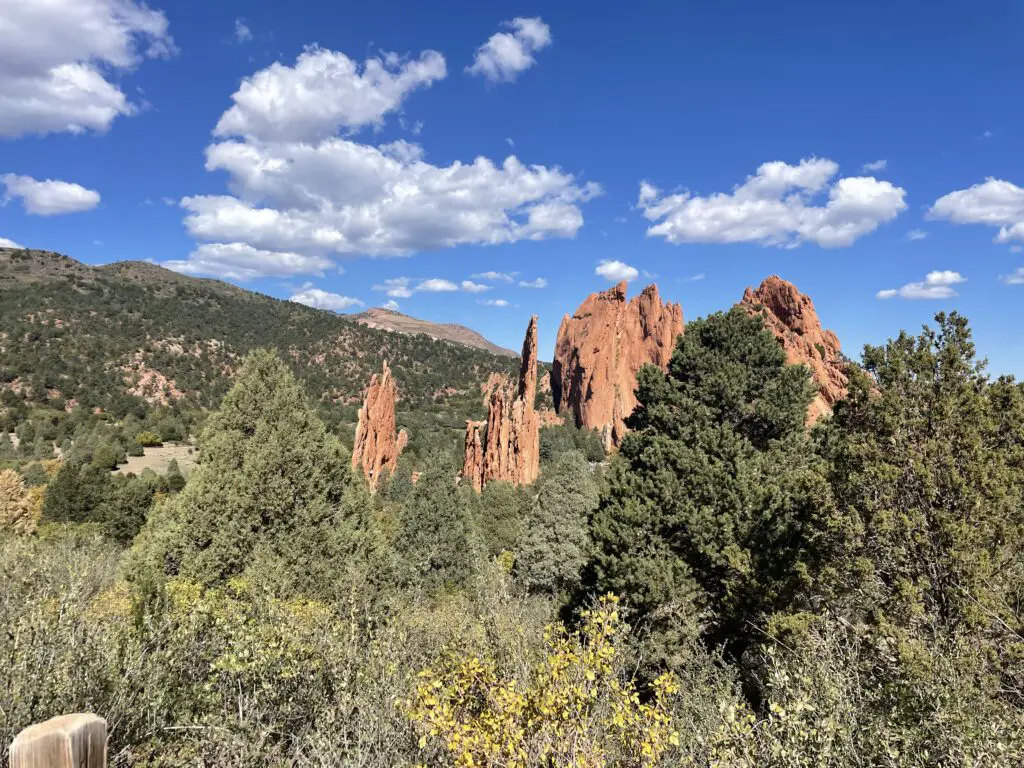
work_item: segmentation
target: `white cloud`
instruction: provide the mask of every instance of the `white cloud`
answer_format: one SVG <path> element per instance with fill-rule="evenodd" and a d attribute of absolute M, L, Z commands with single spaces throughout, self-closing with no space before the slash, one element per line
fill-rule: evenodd
<path fill-rule="evenodd" d="M 909 231 L 906 235 L 906 239 L 910 241 L 917 241 L 925 239 L 928 237 L 928 233 L 923 230 L 919 229 L 914 229 Z"/>
<path fill-rule="evenodd" d="M 245 80 L 233 97 L 235 103 L 220 119 L 215 132 L 222 138 L 206 149 L 206 170 L 227 172 L 229 194 L 186 197 L 179 203 L 187 210 L 186 228 L 198 241 L 247 243 L 255 249 L 325 255 L 399 256 L 465 244 L 488 245 L 574 236 L 584 222 L 579 205 L 602 192 L 597 183 L 581 183 L 557 167 L 527 166 L 511 155 L 498 165 L 485 157 L 439 166 L 426 162 L 422 146 L 403 140 L 376 145 L 355 140 L 351 134 L 362 126 L 380 123 L 387 112 L 399 108 L 406 93 L 443 75 L 443 57 L 429 50 L 413 61 L 390 54 L 368 61 L 361 70 L 341 53 L 309 48 L 292 68 L 277 63 Z"/>
<path fill-rule="evenodd" d="M 437 293 L 442 292 L 454 292 L 459 290 L 460 286 L 454 282 L 446 279 L 436 278 L 423 279 L 413 284 L 413 279 L 408 277 L 399 277 L 384 280 L 380 283 L 372 286 L 373 290 L 384 292 L 389 296 L 395 298 L 410 298 L 414 293 L 423 292 Z M 481 285 L 465 279 L 461 285 L 462 290 L 475 293 L 489 290 L 489 286 Z"/>
<path fill-rule="evenodd" d="M 778 161 L 763 164 L 754 176 L 749 177 L 730 194 L 718 193 L 706 197 L 694 196 L 688 191 L 662 196 L 660 191 L 648 182 L 641 182 L 638 205 L 647 219 L 655 223 L 647 229 L 648 236 L 664 237 L 670 243 L 726 243 L 753 242 L 768 246 L 794 247 L 804 242 L 812 242 L 824 247 L 847 247 L 857 239 L 896 217 L 906 206 L 903 189 L 871 177 L 844 177 L 830 183 L 838 171 L 838 165 L 830 160 L 811 157 L 794 166 Z M 812 199 L 827 192 L 825 205 L 812 205 Z"/>
<path fill-rule="evenodd" d="M 574 236 L 584 221 L 577 205 L 601 192 L 596 184 L 577 185 L 572 175 L 555 168 L 524 165 L 512 155 L 499 167 L 482 156 L 469 165 L 458 162 L 440 167 L 423 162 L 419 146 L 403 142 L 374 147 L 335 137 L 318 144 L 296 143 L 261 144 L 227 141 L 208 148 L 206 169 L 227 171 L 233 196 L 196 196 L 181 200 L 189 214 L 185 223 L 191 234 L 199 240 L 244 240 L 259 248 L 295 250 L 316 249 L 344 254 L 393 256 L 463 244 L 496 244 Z"/>
<path fill-rule="evenodd" d="M 1011 253 L 1019 253 L 1024 252 L 1024 246 L 1018 245 L 1012 245 L 1009 249 Z"/>
<path fill-rule="evenodd" d="M 240 242 L 226 243 L 209 243 L 200 245 L 184 260 L 162 262 L 163 267 L 189 275 L 206 275 L 226 279 L 244 281 L 267 276 L 284 277 L 303 274 L 322 274 L 334 266 L 330 259 L 291 252 L 261 250 Z"/>
<path fill-rule="evenodd" d="M 505 141 L 507 142 L 510 147 L 514 147 L 515 143 L 513 139 L 509 137 L 506 137 Z"/>
<path fill-rule="evenodd" d="M 877 292 L 876 297 L 880 299 L 900 298 L 907 299 L 942 299 L 954 297 L 959 294 L 951 287 L 967 281 L 959 272 L 946 270 L 929 272 L 923 281 L 909 283 L 898 289 L 888 289 Z"/>
<path fill-rule="evenodd" d="M 493 34 L 477 51 L 472 64 L 465 70 L 471 74 L 480 75 L 492 82 L 513 82 L 519 73 L 528 69 L 535 63 L 533 54 L 551 44 L 550 27 L 538 17 L 528 18 L 517 17 L 503 25 L 512 31 Z"/>
<path fill-rule="evenodd" d="M 685 278 L 686 281 L 695 282 L 704 280 L 706 276 L 705 273 L 697 273 L 689 277 Z"/>
<path fill-rule="evenodd" d="M 525 288 L 531 288 L 540 289 L 548 287 L 548 281 L 544 278 L 539 277 L 531 281 L 520 281 L 518 286 Z"/>
<path fill-rule="evenodd" d="M 887 168 L 887 159 L 881 159 L 880 160 L 869 162 L 862 165 L 861 170 L 867 173 L 872 173 L 884 170 Z"/>
<path fill-rule="evenodd" d="M 253 36 L 251 31 L 242 18 L 238 18 L 235 20 L 234 31 L 234 35 L 237 42 L 242 43 L 247 42 L 252 40 Z"/>
<path fill-rule="evenodd" d="M 408 298 L 413 295 L 413 291 L 410 287 L 410 279 L 406 277 L 385 279 L 381 284 L 372 285 L 373 290 L 385 292 L 389 296 L 395 298 Z"/>
<path fill-rule="evenodd" d="M 488 271 L 486 272 L 478 273 L 471 275 L 472 278 L 492 280 L 493 281 L 500 281 L 508 283 L 514 282 L 516 277 L 521 273 L 515 272 L 508 273 L 492 271 Z"/>
<path fill-rule="evenodd" d="M 301 53 L 292 67 L 277 62 L 245 79 L 232 97 L 234 105 L 222 115 L 214 130 L 216 137 L 244 136 L 255 140 L 309 142 L 334 136 L 340 128 L 349 129 L 382 124 L 384 115 L 398 108 L 409 93 L 446 77 L 446 64 L 442 54 L 431 50 L 424 51 L 418 59 L 404 60 L 395 53 L 368 59 L 361 66 L 342 53 L 313 46 Z"/>
<path fill-rule="evenodd" d="M 629 265 L 617 260 L 602 260 L 595 269 L 595 274 L 602 276 L 613 282 L 630 281 L 637 278 L 640 275 L 637 269 Z"/>
<path fill-rule="evenodd" d="M 490 299 L 488 300 L 478 300 L 478 304 L 485 306 L 498 307 L 505 307 L 509 306 L 509 302 L 504 299 Z"/>
<path fill-rule="evenodd" d="M 400 305 L 393 299 L 388 301 L 382 305 L 383 308 L 388 309 L 392 311 L 398 311 Z"/>
<path fill-rule="evenodd" d="M 452 292 L 458 290 L 458 286 L 454 283 L 448 280 L 436 278 L 431 278 L 421 281 L 415 288 L 415 292 Z"/>
<path fill-rule="evenodd" d="M 56 215 L 86 211 L 95 208 L 100 202 L 100 193 L 77 184 L 55 180 L 39 181 L 31 177 L 7 174 L 0 178 L 6 187 L 5 201 L 20 198 L 26 213 L 38 215 Z"/>
<path fill-rule="evenodd" d="M 1013 273 L 1001 277 L 1003 282 L 1009 285 L 1024 285 L 1024 267 L 1016 268 Z"/>
<path fill-rule="evenodd" d="M 928 212 L 928 218 L 945 219 L 958 224 L 981 224 L 1000 228 L 994 242 L 1004 243 L 1013 240 L 1024 240 L 1024 189 L 1010 182 L 989 177 L 984 182 L 965 189 L 952 192 L 938 199 Z"/>
<path fill-rule="evenodd" d="M 290 301 L 296 302 L 311 307 L 329 310 L 337 312 L 352 308 L 365 306 L 363 302 L 357 299 L 311 287 L 305 287 L 290 297 Z"/>
<path fill-rule="evenodd" d="M 4 237 L 0 237 L 0 248 L 22 249 L 23 247 L 14 241 Z"/>
<path fill-rule="evenodd" d="M 0 112 L 0 137 L 16 137 L 29 134 L 105 132 L 119 115 L 134 115 L 140 107 L 130 102 L 111 76 L 134 69 L 143 59 L 167 56 L 175 50 L 164 14 L 131 0 L 7 0 L 0 2 Z"/>

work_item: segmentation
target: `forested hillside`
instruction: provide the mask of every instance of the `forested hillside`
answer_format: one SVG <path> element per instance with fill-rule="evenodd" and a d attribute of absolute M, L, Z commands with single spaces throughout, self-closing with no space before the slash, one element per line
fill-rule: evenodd
<path fill-rule="evenodd" d="M 80 429 L 65 440 L 62 461 L 9 458 L 0 472 L 0 744 L 29 724 L 63 712 L 96 711 L 109 723 L 111 763 L 120 766 L 413 766 L 829 768 L 1017 768 L 1024 750 L 1024 388 L 1013 379 L 987 377 L 963 316 L 938 314 L 934 326 L 866 350 L 832 416 L 807 429 L 805 418 L 815 393 L 805 367 L 791 364 L 761 315 L 736 308 L 691 322 L 667 368 L 643 367 L 629 427 L 617 455 L 588 462 L 586 434 L 563 426 L 540 432 L 540 478 L 532 485 L 458 482 L 457 456 L 433 451 L 416 481 L 405 455 L 373 491 L 280 356 L 264 349 L 249 354 L 198 438 L 202 456 L 186 482 L 178 472 L 111 478 L 107 423 Z M 127 418 L 138 443 L 155 424 Z"/>
<path fill-rule="evenodd" d="M 187 277 L 144 262 L 122 262 L 94 268 L 51 252 L 0 249 L 0 378 L 7 429 L 13 430 L 34 406 L 51 406 L 59 411 L 77 404 L 90 410 L 99 409 L 116 420 L 131 412 L 141 417 L 155 405 L 166 405 L 177 411 L 203 411 L 217 405 L 230 386 L 241 359 L 254 348 L 265 347 L 279 351 L 328 424 L 346 434 L 355 420 L 360 398 L 372 374 L 388 360 L 399 388 L 398 421 L 410 431 L 412 452 L 458 443 L 465 419 L 484 415 L 480 386 L 494 372 L 505 372 L 516 365 L 507 357 L 422 335 L 400 334 L 366 327 L 336 314 L 246 291 L 218 281 Z"/>

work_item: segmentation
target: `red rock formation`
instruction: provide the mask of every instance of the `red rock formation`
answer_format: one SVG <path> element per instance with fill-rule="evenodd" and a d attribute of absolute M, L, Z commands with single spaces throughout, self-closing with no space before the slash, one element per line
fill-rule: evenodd
<path fill-rule="evenodd" d="M 480 435 L 485 422 L 467 421 L 463 475 L 478 491 L 488 482 L 498 480 L 520 485 L 534 483 L 539 473 L 539 434 L 540 418 L 534 407 L 537 388 L 537 317 L 533 315 L 527 330 L 522 352 L 518 385 L 514 390 L 508 381 L 491 383 L 486 434 Z"/>
<path fill-rule="evenodd" d="M 467 420 L 465 441 L 463 477 L 471 482 L 474 489 L 478 492 L 482 491 L 484 459 L 483 440 L 481 431 L 486 425 L 487 421 L 479 421 Z"/>
<path fill-rule="evenodd" d="M 666 370 L 678 337 L 683 333 L 684 325 L 681 305 L 661 302 L 656 285 L 649 286 L 627 303 L 627 282 L 621 282 L 612 289 L 589 296 L 570 318 L 567 314 L 562 320 L 557 339 L 551 378 L 555 406 L 559 413 L 569 413 L 578 427 L 601 430 L 606 449 L 618 446 L 626 430 L 625 421 L 638 403 L 635 397 L 636 375 L 643 364 L 651 363 Z"/>
<path fill-rule="evenodd" d="M 408 441 L 408 435 L 404 430 L 396 436 L 396 419 L 395 415 L 396 385 L 388 365 L 384 361 L 382 374 L 372 376 L 363 406 L 359 411 L 352 457 L 352 468 L 361 467 L 372 488 L 376 488 L 383 474 L 393 472 L 399 455 Z"/>
<path fill-rule="evenodd" d="M 802 293 L 791 283 L 776 276 L 770 276 L 755 290 L 747 288 L 740 305 L 749 311 L 762 314 L 768 327 L 786 351 L 788 363 L 807 365 L 820 392 L 808 409 L 807 422 L 811 424 L 824 415 L 831 413 L 832 406 L 840 399 L 846 396 L 848 380 L 839 340 L 832 331 L 823 329 L 811 299 Z"/>

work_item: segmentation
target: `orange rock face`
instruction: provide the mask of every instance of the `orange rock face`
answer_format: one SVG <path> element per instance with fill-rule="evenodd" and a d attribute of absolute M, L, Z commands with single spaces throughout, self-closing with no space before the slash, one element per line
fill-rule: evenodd
<path fill-rule="evenodd" d="M 396 436 L 396 419 L 395 415 L 396 385 L 386 361 L 381 374 L 372 376 L 363 406 L 359 411 L 352 456 L 352 468 L 361 467 L 371 487 L 375 489 L 383 475 L 393 472 L 399 455 L 408 441 L 408 435 L 404 430 Z"/>
<path fill-rule="evenodd" d="M 522 352 L 518 387 L 513 387 L 509 381 L 494 382 L 490 389 L 487 422 L 468 421 L 465 442 L 463 478 L 470 481 L 478 492 L 488 482 L 499 480 L 521 485 L 534 483 L 539 474 L 539 436 L 540 418 L 534 406 L 537 389 L 537 317 L 533 315 L 527 330 Z"/>
<path fill-rule="evenodd" d="M 848 379 L 838 337 L 831 331 L 823 329 L 811 299 L 802 293 L 791 283 L 776 276 L 769 276 L 756 291 L 748 287 L 739 306 L 763 315 L 768 329 L 774 334 L 786 352 L 788 364 L 805 364 L 811 371 L 813 379 L 820 392 L 808 409 L 807 423 L 811 424 L 831 411 L 833 405 L 847 394 Z"/>
<path fill-rule="evenodd" d="M 666 370 L 676 342 L 685 328 L 680 304 L 662 303 L 656 285 L 649 286 L 638 296 L 627 302 L 627 282 L 621 282 L 612 289 L 589 296 L 571 317 L 567 315 L 563 318 L 557 337 L 551 380 L 554 402 L 559 413 L 570 414 L 578 428 L 599 429 L 607 450 L 618 445 L 626 431 L 625 420 L 638 404 L 635 395 L 637 371 L 648 362 Z"/>

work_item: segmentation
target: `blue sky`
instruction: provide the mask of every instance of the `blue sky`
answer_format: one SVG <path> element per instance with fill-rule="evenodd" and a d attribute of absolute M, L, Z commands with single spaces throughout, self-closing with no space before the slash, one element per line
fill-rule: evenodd
<path fill-rule="evenodd" d="M 549 358 L 561 315 L 621 276 L 632 277 L 631 294 L 652 280 L 692 318 L 729 306 L 769 274 L 781 274 L 809 295 L 850 356 L 952 308 L 967 315 L 993 372 L 1024 375 L 1024 344 L 1017 307 L 1024 295 L 1024 161 L 1015 141 L 1023 127 L 1020 4 L 1005 2 L 618 4 L 405 3 L 374 7 L 310 0 L 289 2 L 85 0 L 0 1 L 0 238 L 27 246 L 56 250 L 92 264 L 145 258 L 191 274 L 221 277 L 273 295 L 351 311 L 392 301 L 405 313 L 431 320 L 465 323 L 505 346 L 517 348 L 530 313 L 540 314 L 542 357 Z"/>

